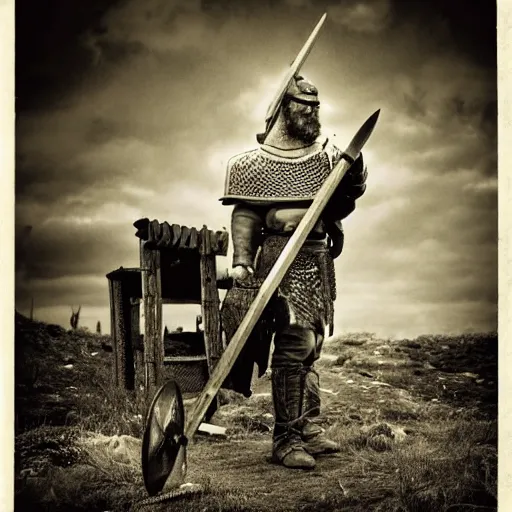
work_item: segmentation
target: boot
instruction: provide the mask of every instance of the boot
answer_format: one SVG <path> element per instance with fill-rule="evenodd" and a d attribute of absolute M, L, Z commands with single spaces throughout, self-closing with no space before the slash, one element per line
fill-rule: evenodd
<path fill-rule="evenodd" d="M 303 373 L 299 365 L 294 367 L 274 368 L 272 372 L 272 388 L 275 416 L 275 423 L 273 435 L 272 461 L 293 469 L 313 469 L 316 464 L 315 459 L 305 450 L 301 436 L 303 421 L 301 417 L 303 397 Z"/>
<path fill-rule="evenodd" d="M 339 445 L 326 437 L 325 430 L 312 420 L 319 415 L 321 402 L 320 395 L 319 376 L 315 370 L 311 367 L 306 367 L 304 380 L 305 384 L 304 403 L 304 408 L 306 416 L 301 431 L 301 438 L 304 444 L 305 450 L 311 455 L 317 455 L 331 453 L 335 453 L 340 451 Z"/>

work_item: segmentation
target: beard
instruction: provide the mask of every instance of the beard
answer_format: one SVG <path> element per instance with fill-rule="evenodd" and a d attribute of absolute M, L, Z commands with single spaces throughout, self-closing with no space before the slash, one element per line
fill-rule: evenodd
<path fill-rule="evenodd" d="M 290 137 L 297 139 L 305 143 L 310 144 L 314 142 L 320 134 L 321 124 L 320 125 L 318 110 L 314 110 L 309 113 L 300 113 L 295 111 L 291 111 L 290 108 L 285 108 L 284 115 L 287 132 Z"/>

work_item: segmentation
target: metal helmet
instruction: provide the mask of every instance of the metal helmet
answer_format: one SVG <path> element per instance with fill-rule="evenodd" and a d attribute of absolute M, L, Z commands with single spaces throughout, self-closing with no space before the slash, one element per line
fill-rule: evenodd
<path fill-rule="evenodd" d="M 315 85 L 305 78 L 305 77 L 298 75 L 292 81 L 284 96 L 285 98 L 290 99 L 296 102 L 316 106 L 320 104 L 318 97 L 318 90 Z"/>

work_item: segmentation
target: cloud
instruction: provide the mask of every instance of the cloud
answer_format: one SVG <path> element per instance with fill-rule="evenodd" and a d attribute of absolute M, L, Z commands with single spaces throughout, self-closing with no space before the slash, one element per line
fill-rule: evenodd
<path fill-rule="evenodd" d="M 387 27 L 391 20 L 391 2 L 388 0 L 347 0 L 342 1 L 328 9 L 329 16 L 337 23 L 351 30 L 358 32 L 367 32 L 372 33 L 379 32 Z"/>
<path fill-rule="evenodd" d="M 210 28 L 207 18 L 201 11 L 201 2 L 194 0 L 190 1 L 174 0 L 169 1 L 157 0 L 149 0 L 145 2 L 143 7 L 138 0 L 129 0 L 108 11 L 102 21 L 105 30 L 99 34 L 89 34 L 89 44 L 97 49 L 100 53 L 113 47 L 120 48 L 130 45 L 134 49 L 147 49 L 158 52 L 170 52 L 193 48 L 202 50 L 204 38 L 211 37 Z"/>
<path fill-rule="evenodd" d="M 320 87 L 323 131 L 343 149 L 368 115 L 381 107 L 379 124 L 363 152 L 369 171 L 367 192 L 358 202 L 358 209 L 345 221 L 346 247 L 336 266 L 338 273 L 337 326 L 396 333 L 407 324 L 412 332 L 494 326 L 493 302 L 496 295 L 496 119 L 495 76 L 453 44 L 454 30 L 432 30 L 441 25 L 438 14 L 419 24 L 414 8 L 409 14 L 400 2 L 280 2 L 273 10 L 256 2 L 174 2 L 128 0 L 113 7 L 80 39 L 91 59 L 80 82 L 67 89 L 58 104 L 49 102 L 43 110 L 24 110 L 17 118 L 16 226 L 34 225 L 26 262 L 17 279 L 17 303 L 26 307 L 28 297 L 36 293 L 39 312 L 67 323 L 70 302 L 86 304 L 93 323 L 100 319 L 108 331 L 108 297 L 104 275 L 118 266 L 138 266 L 138 246 L 132 223 L 142 216 L 197 227 L 205 223 L 214 230 L 230 224 L 230 210 L 220 204 L 228 158 L 255 146 L 255 136 L 263 127 L 264 115 L 281 75 L 310 32 L 320 8 L 335 8 L 302 72 Z M 218 265 L 230 265 L 229 255 Z"/>
<path fill-rule="evenodd" d="M 101 277 L 96 274 L 91 275 L 78 275 L 66 276 L 50 279 L 31 279 L 30 286 L 22 287 L 17 291 L 21 294 L 16 299 L 26 302 L 29 297 L 37 298 L 38 307 L 43 308 L 54 307 L 64 305 L 68 307 L 81 305 L 85 307 L 95 307 L 99 305 L 104 306 L 108 304 L 108 281 L 106 277 Z M 78 288 L 81 293 L 76 293 Z"/>

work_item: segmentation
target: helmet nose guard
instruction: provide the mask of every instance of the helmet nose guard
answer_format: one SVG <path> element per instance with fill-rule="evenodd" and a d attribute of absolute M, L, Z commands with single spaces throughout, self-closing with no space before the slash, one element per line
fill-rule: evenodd
<path fill-rule="evenodd" d="M 319 106 L 318 89 L 314 84 L 302 76 L 295 76 L 285 94 L 285 97 L 299 103 L 315 106 Z"/>

